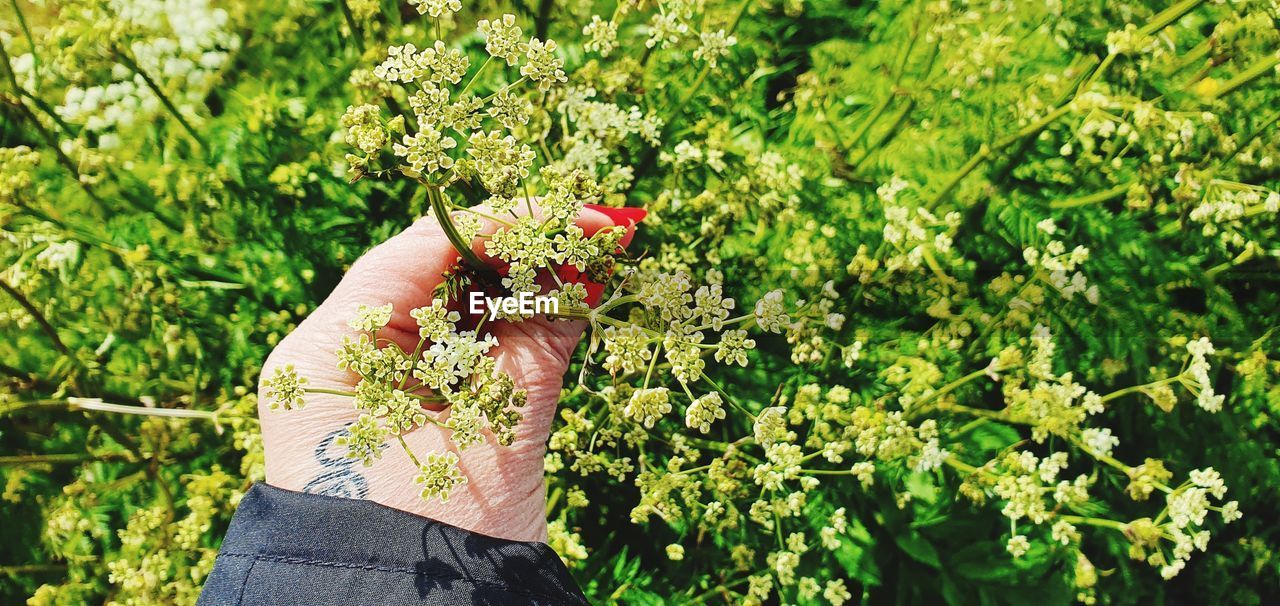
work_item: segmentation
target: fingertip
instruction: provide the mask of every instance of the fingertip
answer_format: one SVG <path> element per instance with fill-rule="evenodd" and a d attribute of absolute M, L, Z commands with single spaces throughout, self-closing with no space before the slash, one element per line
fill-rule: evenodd
<path fill-rule="evenodd" d="M 616 225 L 616 224 L 608 214 L 602 211 L 595 205 L 585 204 L 582 210 L 574 222 L 583 232 L 584 236 L 589 237 L 594 235 L 602 229 Z"/>
<path fill-rule="evenodd" d="M 584 204 L 583 217 L 590 215 L 593 219 L 596 215 L 604 216 L 610 222 L 606 225 L 600 226 L 589 232 L 584 228 L 584 233 L 589 236 L 599 229 L 606 226 L 618 226 L 626 228 L 626 232 L 619 242 L 621 248 L 625 248 L 630 244 L 634 237 L 637 229 L 637 225 L 647 217 L 648 211 L 642 208 L 628 207 L 607 207 L 595 204 Z"/>

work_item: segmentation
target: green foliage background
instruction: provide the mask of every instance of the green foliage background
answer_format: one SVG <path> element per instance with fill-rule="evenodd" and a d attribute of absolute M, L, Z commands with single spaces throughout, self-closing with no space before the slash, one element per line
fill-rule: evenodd
<path fill-rule="evenodd" d="M 1215 529 L 1211 546 L 1169 583 L 1142 561 L 1131 561 L 1123 532 L 1089 534 L 1078 549 L 1098 568 L 1097 598 L 1108 603 L 1275 603 L 1280 597 L 1277 343 L 1280 320 L 1278 214 L 1264 202 L 1280 181 L 1277 7 L 1271 2 L 957 2 L 705 2 L 707 21 L 736 24 L 737 45 L 712 73 L 682 48 L 652 51 L 624 43 L 611 63 L 583 50 L 582 25 L 615 9 L 609 2 L 465 3 L 451 39 L 478 57 L 484 43 L 467 24 L 508 11 L 561 44 L 571 85 L 599 85 L 603 95 L 661 112 L 667 124 L 657 150 L 629 141 L 616 149 L 617 163 L 635 166 L 636 182 L 619 203 L 652 211 L 635 246 L 650 269 L 723 272 L 728 293 L 747 303 L 778 287 L 792 300 L 814 297 L 832 279 L 845 325 L 821 334 L 817 358 L 793 362 L 787 337 L 761 336 L 750 367 L 713 371 L 717 380 L 752 412 L 797 395 L 805 384 L 848 387 L 856 404 L 881 406 L 897 395 L 949 385 L 981 369 L 1008 344 L 1024 344 L 1035 323 L 1050 325 L 1058 341 L 1058 370 L 1104 394 L 1179 373 L 1187 338 L 1212 337 L 1214 389 L 1227 397 L 1221 413 L 1208 415 L 1186 397 L 1167 411 L 1142 394 L 1126 395 L 1104 413 L 1123 461 L 1159 458 L 1178 478 L 1207 465 L 1219 470 L 1246 517 Z M 0 205 L 0 471 L 5 481 L 0 556 L 0 602 L 186 604 L 196 596 L 239 495 L 263 475 L 254 395 L 259 366 L 270 349 L 327 294 L 353 259 L 424 212 L 407 181 L 348 180 L 337 119 L 362 96 L 351 72 L 380 62 L 386 47 L 422 35 L 422 21 L 409 5 L 383 0 L 377 17 L 362 22 L 331 1 L 220 2 L 237 43 L 202 94 L 183 110 L 191 131 L 164 110 L 118 131 L 126 145 L 98 150 L 98 136 L 50 111 L 69 86 L 99 83 L 113 70 L 112 34 L 95 39 L 82 2 L 16 2 L 0 7 L 0 36 L 10 65 L 35 48 L 49 75 L 24 83 L 22 70 L 8 68 L 0 95 L 0 148 L 26 146 L 39 154 L 33 167 L 4 156 Z M 838 549 L 807 552 L 797 573 L 846 582 L 856 600 L 872 603 L 1066 603 L 1076 599 L 1076 552 L 1040 535 L 1025 558 L 1011 559 L 998 504 L 976 505 L 957 495 L 962 477 L 952 469 L 922 473 L 886 465 L 870 489 L 848 476 L 825 478 L 789 531 L 818 532 L 833 507 L 848 509 L 851 529 Z M 566 466 L 550 476 L 550 518 L 565 525 L 553 539 L 594 603 L 738 603 L 746 579 L 782 539 L 751 524 L 710 532 L 691 516 L 632 524 L 629 513 L 643 495 L 634 482 L 579 475 L 568 466 L 579 453 L 553 448 Z M 1090 249 L 1082 270 L 1097 289 L 1097 305 L 1047 290 L 1025 311 L 996 282 L 1026 272 L 1023 250 L 1051 240 L 1036 224 L 1054 218 L 1058 239 Z M 904 253 L 885 243 L 885 202 L 876 189 L 904 179 L 903 205 L 959 214 L 950 249 L 926 268 L 892 273 L 882 267 Z M 950 452 L 978 466 L 1027 435 L 1015 422 L 977 426 L 958 413 L 938 417 Z M 758 177 L 764 151 L 799 167 L 802 187 L 779 203 L 733 189 L 735 179 Z M 1088 122 L 1132 122 L 1139 101 L 1180 118 L 1175 128 L 1155 121 L 1128 144 L 1092 135 Z M 1148 504 L 1124 500 L 1125 478 L 1104 475 L 1100 485 L 1118 497 L 1097 502 L 1094 515 L 1125 521 L 1154 514 Z M 684 451 L 680 414 L 656 427 L 644 457 L 659 470 Z M 727 168 L 678 167 L 662 157 L 683 141 L 722 150 Z M 1003 406 L 999 384 L 961 381 L 953 394 L 958 404 L 997 411 Z M 1245 191 L 1264 192 L 1237 216 L 1197 217 L 1196 208 Z M 751 432 L 751 418 L 732 410 L 709 438 L 726 445 Z M 1111 52 L 1107 36 L 1131 24 L 1155 42 L 1134 52 Z M 1076 98 L 1092 90 L 1119 104 L 1098 114 Z M 593 390 L 570 389 L 561 406 L 590 410 Z M 737 544 L 758 550 L 756 565 L 744 567 L 730 554 Z M 846 366 L 840 352 L 855 341 L 865 344 L 861 359 Z M 619 38 L 644 41 L 641 19 L 626 23 Z M 673 563 L 663 550 L 683 543 L 687 559 Z M 162 80 L 158 86 L 177 95 L 186 85 Z M 195 410 L 184 417 L 129 413 Z M 810 603 L 787 588 L 781 601 Z"/>

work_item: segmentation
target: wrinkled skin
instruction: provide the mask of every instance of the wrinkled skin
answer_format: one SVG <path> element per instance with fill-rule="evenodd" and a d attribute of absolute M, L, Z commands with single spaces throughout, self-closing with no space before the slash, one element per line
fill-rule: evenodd
<path fill-rule="evenodd" d="M 455 489 L 446 503 L 422 500 L 412 480 L 418 475 L 412 461 L 397 444 L 386 449 L 382 458 L 368 468 L 356 463 L 349 468 L 364 477 L 369 500 L 490 536 L 523 541 L 545 541 L 547 533 L 543 457 L 568 361 L 585 328 L 585 322 L 537 318 L 520 323 L 495 322 L 487 324 L 501 344 L 494 350 L 498 368 L 512 376 L 517 386 L 528 390 L 528 401 L 512 447 L 499 446 L 492 436 L 460 453 L 459 467 L 469 481 Z M 279 365 L 292 364 L 309 382 L 307 387 L 352 391 L 360 378 L 354 373 L 337 368 L 335 351 L 344 337 L 356 334 L 347 324 L 361 304 L 373 306 L 393 303 L 395 315 L 378 336 L 395 341 L 408 352 L 418 343 L 418 328 L 408 311 L 429 304 L 443 272 L 460 258 L 433 217 L 425 217 L 361 257 L 326 300 L 273 350 L 264 365 L 263 376 L 270 376 Z M 308 393 L 305 408 L 289 411 L 260 406 L 268 484 L 298 492 L 327 470 L 316 455 L 317 445 L 360 416 L 349 397 Z M 425 453 L 455 450 L 445 429 L 429 424 L 404 435 L 409 447 L 421 458 Z M 605 213 L 586 207 L 576 222 L 588 236 L 615 223 Z M 484 229 L 491 233 L 495 225 L 487 223 Z M 478 240 L 474 248 L 479 253 L 483 247 Z M 344 452 L 340 445 L 329 452 Z"/>

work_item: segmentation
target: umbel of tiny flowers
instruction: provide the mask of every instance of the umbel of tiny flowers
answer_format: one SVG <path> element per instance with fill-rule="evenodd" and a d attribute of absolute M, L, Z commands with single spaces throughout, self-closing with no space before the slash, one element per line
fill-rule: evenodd
<path fill-rule="evenodd" d="M 276 368 L 272 377 L 263 381 L 264 393 L 271 402 L 270 407 L 274 409 L 282 407 L 287 410 L 304 407 L 305 386 L 308 382 L 306 378 L 298 375 L 294 366 L 290 364 L 285 366 Z"/>
<path fill-rule="evenodd" d="M 542 223 L 539 238 L 552 239 L 576 214 L 572 206 L 599 200 L 599 191 L 557 192 L 551 182 L 556 177 L 532 172 L 537 156 L 530 144 L 517 139 L 515 130 L 528 122 L 534 107 L 520 95 L 520 84 L 529 83 L 542 94 L 567 80 L 555 40 L 525 39 L 514 15 L 506 14 L 495 20 L 479 20 L 478 27 L 490 57 L 474 71 L 466 54 L 438 39 L 421 49 L 413 43 L 389 47 L 385 59 L 371 70 L 386 86 L 391 107 L 410 107 L 411 113 L 385 118 L 376 104 L 350 106 L 340 122 L 346 131 L 344 140 L 358 152 L 345 156 L 353 178 L 384 177 L 398 172 L 420 183 L 426 191 L 426 202 L 471 271 L 488 272 L 480 256 L 472 252 L 470 243 L 480 230 L 482 216 L 504 228 L 514 227 L 519 216 L 513 211 L 520 196 L 532 214 L 532 181 L 541 180 L 545 197 L 556 205 L 553 220 Z M 485 212 L 455 203 L 445 191 L 453 184 L 474 179 L 492 196 Z M 520 78 L 479 97 L 477 91 L 491 62 L 518 68 Z M 437 20 L 458 10 L 458 0 L 414 0 L 416 10 Z M 388 144 L 399 165 L 381 166 L 382 154 Z M 560 169 L 555 173 L 575 180 L 571 170 Z M 529 265 L 534 271 L 546 265 Z"/>
<path fill-rule="evenodd" d="M 360 377 L 353 392 L 306 388 L 307 382 L 291 365 L 280 368 L 262 384 L 272 407 L 301 408 L 306 392 L 349 396 L 361 415 L 338 441 L 347 448 L 347 457 L 370 467 L 380 459 L 389 441 L 396 441 L 420 470 L 416 482 L 422 485 L 421 497 L 446 501 L 453 489 L 467 480 L 457 468 L 458 457 L 454 452 L 426 453 L 421 456 L 410 449 L 403 436 L 429 423 L 447 429 L 453 445 L 460 451 L 482 441 L 487 432 L 501 445 L 511 445 L 528 395 L 509 375 L 496 369 L 495 360 L 486 354 L 499 343 L 492 335 L 479 335 L 475 330 L 458 330 L 459 313 L 447 309 L 440 300 L 410 311 L 419 328 L 419 341 L 411 353 L 393 344 L 377 348 L 378 334 L 392 318 L 392 305 L 360 306 L 349 324 L 357 336 L 345 338 L 338 353 L 338 368 L 354 372 Z M 428 412 L 426 402 L 444 406 L 443 412 Z"/>

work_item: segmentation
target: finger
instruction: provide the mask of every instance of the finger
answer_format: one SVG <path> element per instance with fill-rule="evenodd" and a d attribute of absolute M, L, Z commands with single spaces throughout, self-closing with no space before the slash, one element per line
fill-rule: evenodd
<path fill-rule="evenodd" d="M 299 329 L 327 336 L 349 334 L 347 323 L 361 305 L 373 306 L 393 304 L 393 315 L 386 328 L 379 335 L 410 351 L 418 341 L 416 323 L 409 314 L 410 310 L 432 303 L 434 289 L 442 282 L 444 273 L 458 264 L 460 256 L 450 242 L 439 222 L 432 215 L 420 219 L 400 233 L 375 247 L 357 260 L 330 295 Z M 588 235 L 615 224 L 608 214 L 592 208 L 584 208 L 575 222 Z M 477 254 L 485 255 L 485 238 L 504 226 L 498 222 L 481 216 L 480 236 L 473 240 L 472 247 Z M 541 212 L 537 202 L 519 206 L 518 215 L 532 212 L 536 218 Z M 486 205 L 480 205 L 474 208 L 484 215 L 494 215 Z"/>
<path fill-rule="evenodd" d="M 585 208 L 599 212 L 609 217 L 613 225 L 625 227 L 626 232 L 619 242 L 619 250 L 610 252 L 620 252 L 630 244 L 636 232 L 636 225 L 647 216 L 647 211 L 639 208 L 613 208 L 590 204 L 586 204 Z M 560 283 L 581 283 L 587 291 L 586 304 L 593 307 L 599 303 L 602 297 L 605 284 L 589 280 L 582 271 L 571 265 L 562 265 L 557 268 L 556 276 Z M 548 277 L 539 279 L 544 288 L 555 287 L 555 283 Z M 589 237 L 594 233 L 583 233 Z"/>
<path fill-rule="evenodd" d="M 610 209 L 591 204 L 585 204 L 574 221 L 575 225 L 583 230 L 585 236 L 590 237 L 602 229 L 618 225 L 627 225 L 626 221 L 616 222 L 611 214 L 605 211 Z M 522 217 L 531 216 L 540 221 L 545 216 L 537 198 L 527 203 L 518 204 L 512 211 L 498 215 L 491 215 L 511 223 Z M 492 257 L 487 250 L 487 238 L 479 237 L 472 241 L 472 250 L 483 259 L 493 264 L 496 269 L 505 269 L 506 263 Z M 491 234 L 504 226 L 488 218 L 481 216 L 482 226 L 480 232 L 482 236 Z M 475 207 L 485 214 L 490 214 L 485 205 Z"/>
<path fill-rule="evenodd" d="M 500 341 L 512 349 L 531 350 L 539 353 L 546 365 L 557 378 L 563 374 L 573 350 L 577 345 L 586 327 L 586 321 L 551 320 L 543 317 L 534 317 L 523 322 L 496 326 L 494 330 Z M 555 269 L 554 275 L 550 272 L 540 272 L 537 279 L 539 292 L 546 293 L 569 283 L 581 283 L 587 291 L 586 303 L 592 306 L 599 304 L 605 285 L 588 279 L 585 274 L 573 265 L 561 265 Z M 617 209 L 586 205 L 583 213 L 594 212 L 610 217 L 610 225 L 622 226 L 627 230 L 620 242 L 620 250 L 630 243 L 636 231 L 636 221 L 644 219 L 646 212 L 642 209 Z M 584 227 L 584 237 L 589 237 L 606 226 Z"/>

